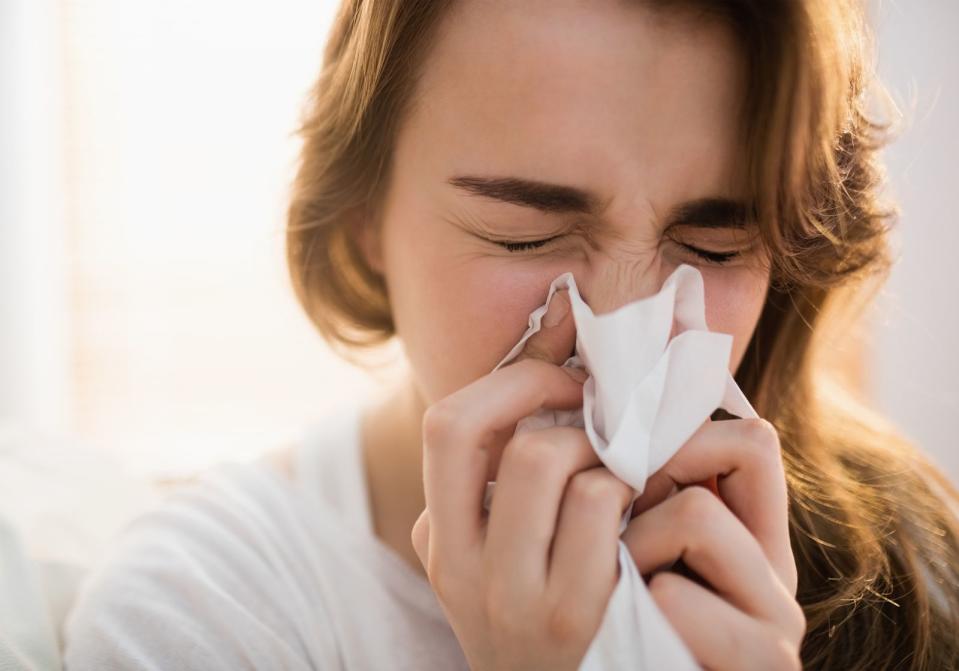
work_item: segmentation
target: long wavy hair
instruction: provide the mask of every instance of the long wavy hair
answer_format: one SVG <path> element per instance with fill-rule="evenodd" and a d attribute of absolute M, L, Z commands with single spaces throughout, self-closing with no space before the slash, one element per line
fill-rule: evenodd
<path fill-rule="evenodd" d="M 790 498 L 790 535 L 799 574 L 797 597 L 809 622 L 801 653 L 805 669 L 959 669 L 959 493 L 927 458 L 834 373 L 827 359 L 840 334 L 867 306 L 892 265 L 888 236 L 895 221 L 894 210 L 878 201 L 882 173 L 877 158 L 888 128 L 872 121 L 866 109 L 877 86 L 871 65 L 870 36 L 860 4 L 849 0 L 647 0 L 664 11 L 691 10 L 708 18 L 728 22 L 745 54 L 747 88 L 742 119 L 744 146 L 743 174 L 763 243 L 771 258 L 771 286 L 761 317 L 735 378 L 760 414 L 779 430 Z M 319 78 L 307 101 L 299 130 L 303 145 L 288 212 L 287 253 L 292 285 L 304 309 L 325 339 L 348 358 L 395 335 L 384 279 L 367 265 L 348 220 L 357 209 L 375 213 L 387 183 L 396 131 L 411 102 L 411 94 L 433 30 L 451 0 L 344 0 L 331 30 Z"/>

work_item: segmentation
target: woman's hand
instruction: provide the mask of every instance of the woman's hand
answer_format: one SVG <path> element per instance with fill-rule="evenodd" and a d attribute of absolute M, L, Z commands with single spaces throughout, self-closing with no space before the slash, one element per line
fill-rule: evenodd
<path fill-rule="evenodd" d="M 582 406 L 582 377 L 576 378 L 557 365 L 567 358 L 576 339 L 566 291 L 555 293 L 544 325 L 561 315 L 561 323 L 544 328 L 527 341 L 524 358 L 489 374 L 431 406 L 424 417 L 424 480 L 427 507 L 413 528 L 412 542 L 472 669 L 576 669 L 599 627 L 618 577 L 618 531 L 621 518 L 634 492 L 602 467 L 583 430 L 573 427 L 553 427 L 512 436 L 516 422 L 542 408 L 573 409 Z M 486 483 L 495 478 L 496 487 L 488 517 L 482 507 Z"/>
<path fill-rule="evenodd" d="M 788 533 L 787 492 L 778 436 L 772 424 L 759 418 L 706 422 L 662 468 L 650 478 L 642 496 L 634 503 L 633 518 L 622 536 L 643 575 L 679 559 L 710 585 L 712 590 L 673 571 L 656 572 L 649 584 L 652 596 L 699 663 L 710 670 L 800 669 L 799 648 L 807 625 L 802 610 L 796 601 L 797 573 Z M 718 474 L 717 487 L 720 499 L 704 486 L 687 486 L 669 497 L 674 488 L 703 482 Z"/>

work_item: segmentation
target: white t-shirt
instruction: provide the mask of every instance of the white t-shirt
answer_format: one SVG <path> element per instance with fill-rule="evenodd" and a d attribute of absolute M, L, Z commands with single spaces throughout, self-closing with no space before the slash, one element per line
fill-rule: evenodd
<path fill-rule="evenodd" d="M 359 447 L 360 405 L 339 408 L 309 430 L 295 452 L 292 482 L 265 462 L 221 465 L 127 527 L 105 561 L 84 584 L 65 625 L 65 666 L 74 670 L 149 669 L 292 669 L 416 669 L 468 669 L 462 652 L 428 582 L 374 535 Z"/>

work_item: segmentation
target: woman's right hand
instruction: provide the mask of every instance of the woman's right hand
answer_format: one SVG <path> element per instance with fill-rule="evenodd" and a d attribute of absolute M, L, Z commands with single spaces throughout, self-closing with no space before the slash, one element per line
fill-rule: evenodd
<path fill-rule="evenodd" d="M 512 435 L 518 421 L 542 408 L 573 409 L 581 406 L 584 375 L 577 376 L 560 366 L 572 349 L 576 335 L 566 290 L 555 293 L 542 329 L 527 341 L 523 354 L 510 364 L 488 374 L 429 407 L 423 418 L 425 509 L 412 530 L 413 545 L 472 669 L 577 669 L 598 629 L 618 578 L 619 522 L 632 497 L 632 490 L 602 467 L 582 428 L 554 427 Z M 482 508 L 486 482 L 495 479 L 496 485 L 488 516 Z M 559 323 L 548 326 L 559 315 Z"/>

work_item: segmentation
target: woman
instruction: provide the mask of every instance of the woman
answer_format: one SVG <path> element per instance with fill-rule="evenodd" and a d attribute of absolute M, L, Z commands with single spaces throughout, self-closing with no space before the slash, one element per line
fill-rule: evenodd
<path fill-rule="evenodd" d="M 701 665 L 707 668 L 941 669 L 959 665 L 959 530 L 952 507 L 959 495 L 919 452 L 826 375 L 819 354 L 829 332 L 888 269 L 888 212 L 876 203 L 878 130 L 864 114 L 869 73 L 860 8 L 847 1 L 576 2 L 352 1 L 342 4 L 301 131 L 305 142 L 289 214 L 288 259 L 298 297 L 322 334 L 347 354 L 398 335 L 410 364 L 404 381 L 356 415 L 330 416 L 317 440 L 279 460 L 280 481 L 237 470 L 197 488 L 136 524 L 85 591 L 70 621 L 66 662 L 78 668 L 169 665 L 178 668 L 576 668 L 598 628 L 617 577 L 618 523 L 632 492 L 602 467 L 579 428 L 551 428 L 512 438 L 514 423 L 541 407 L 577 408 L 584 377 L 559 366 L 571 353 L 576 334 L 562 293 L 518 362 L 489 373 L 520 335 L 553 278 L 569 270 L 593 312 L 603 313 L 655 292 L 677 264 L 697 265 L 704 278 L 708 327 L 734 336 L 730 369 L 762 419 L 708 421 L 650 481 L 623 536 L 659 607 Z M 486 480 L 498 481 L 488 518 L 480 507 Z M 679 571 L 654 571 L 680 558 Z"/>

